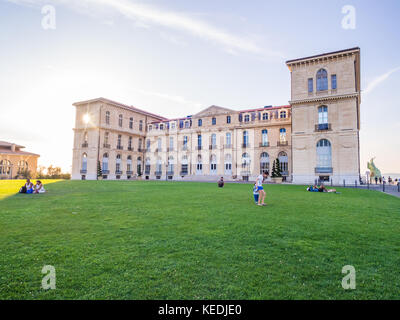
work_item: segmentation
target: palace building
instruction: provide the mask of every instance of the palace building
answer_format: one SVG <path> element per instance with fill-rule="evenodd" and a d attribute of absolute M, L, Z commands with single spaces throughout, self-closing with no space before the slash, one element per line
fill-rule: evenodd
<path fill-rule="evenodd" d="M 23 174 L 28 172 L 32 173 L 36 173 L 37 167 L 37 160 L 40 156 L 36 154 L 21 150 L 25 148 L 25 147 L 17 144 L 3 141 L 0 141 L 0 179 L 12 179 L 18 177 L 22 177 Z"/>
<path fill-rule="evenodd" d="M 286 61 L 291 75 L 291 98 L 288 105 L 237 110 L 216 106 L 211 106 L 196 114 L 176 119 L 169 119 L 140 109 L 103 98 L 73 103 L 76 110 L 72 173 L 72 179 L 144 179 L 214 181 L 222 176 L 228 181 L 253 180 L 263 171 L 271 172 L 273 162 L 279 158 L 280 168 L 285 181 L 297 183 L 312 183 L 317 179 L 339 183 L 345 180 L 352 183 L 360 177 L 359 155 L 360 105 L 360 48 L 343 50 L 294 60 Z"/>

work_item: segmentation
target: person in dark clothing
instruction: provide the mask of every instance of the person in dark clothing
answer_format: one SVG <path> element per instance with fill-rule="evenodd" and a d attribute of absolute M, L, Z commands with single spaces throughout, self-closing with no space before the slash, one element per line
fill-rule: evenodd
<path fill-rule="evenodd" d="M 224 181 L 222 176 L 218 182 L 218 187 L 222 188 L 223 186 L 224 188 Z"/>

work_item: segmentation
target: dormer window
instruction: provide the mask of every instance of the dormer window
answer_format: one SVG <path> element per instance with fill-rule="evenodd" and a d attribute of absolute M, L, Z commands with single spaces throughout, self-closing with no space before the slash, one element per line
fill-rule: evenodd
<path fill-rule="evenodd" d="M 268 113 L 263 113 L 262 118 L 264 120 L 268 120 Z"/>
<path fill-rule="evenodd" d="M 280 113 L 280 117 L 281 119 L 286 118 L 286 111 L 281 111 Z"/>
<path fill-rule="evenodd" d="M 249 122 L 250 121 L 250 117 L 247 113 L 244 118 L 245 123 L 246 122 Z"/>

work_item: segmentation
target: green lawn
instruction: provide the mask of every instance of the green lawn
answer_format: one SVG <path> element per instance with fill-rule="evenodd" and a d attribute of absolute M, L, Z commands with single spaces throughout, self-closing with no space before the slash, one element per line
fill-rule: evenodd
<path fill-rule="evenodd" d="M 303 186 L 281 185 L 266 185 L 268 207 L 257 207 L 252 200 L 252 185 L 228 184 L 219 190 L 215 184 L 199 183 L 128 181 L 59 181 L 45 185 L 48 194 L 36 195 L 14 194 L 23 183 L 19 181 L 0 181 L 0 299 L 400 299 L 400 199 L 374 191 L 354 189 L 339 189 L 343 194 L 308 193 Z M 41 290 L 42 270 L 43 265 L 52 265 L 56 268 L 57 290 Z M 356 269 L 357 290 L 344 290 L 341 286 L 344 265 L 353 265 Z"/>

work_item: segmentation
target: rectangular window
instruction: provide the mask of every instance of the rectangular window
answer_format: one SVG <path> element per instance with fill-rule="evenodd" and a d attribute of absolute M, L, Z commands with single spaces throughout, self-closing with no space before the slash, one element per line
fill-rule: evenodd
<path fill-rule="evenodd" d="M 198 147 L 201 147 L 202 145 L 202 136 L 200 135 L 198 135 Z"/>
<path fill-rule="evenodd" d="M 313 78 L 309 78 L 308 81 L 308 92 L 311 93 L 313 92 Z"/>
<path fill-rule="evenodd" d="M 337 82 L 336 75 L 332 75 L 331 78 L 331 86 L 333 90 L 337 89 Z"/>
<path fill-rule="evenodd" d="M 263 113 L 262 119 L 264 120 L 268 120 L 268 113 Z"/>
<path fill-rule="evenodd" d="M 227 122 L 228 124 L 231 123 L 231 116 L 227 116 Z"/>
<path fill-rule="evenodd" d="M 143 120 L 140 120 L 139 123 L 139 131 L 142 131 L 143 129 Z"/>
<path fill-rule="evenodd" d="M 216 125 L 216 118 L 212 118 L 212 125 Z"/>
<path fill-rule="evenodd" d="M 187 147 L 188 137 L 186 136 L 184 136 L 183 142 L 183 146 L 186 148 Z"/>

